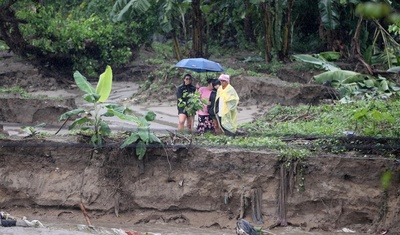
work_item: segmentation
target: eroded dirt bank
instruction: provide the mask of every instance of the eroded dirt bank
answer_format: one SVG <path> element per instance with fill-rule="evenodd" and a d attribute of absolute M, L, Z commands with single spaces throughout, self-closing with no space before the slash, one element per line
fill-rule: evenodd
<path fill-rule="evenodd" d="M 72 137 L 53 137 L 50 139 L 0 140 L 0 174 L 2 178 L 0 185 L 0 207 L 13 211 L 17 208 L 24 208 L 25 213 L 31 212 L 37 219 L 51 215 L 43 212 L 50 209 L 60 209 L 57 214 L 51 214 L 58 219 L 69 218 L 82 218 L 79 207 L 81 200 L 86 207 L 93 222 L 104 220 L 128 220 L 133 224 L 159 223 L 186 224 L 197 227 L 234 229 L 237 219 L 241 216 L 252 222 L 254 218 L 264 221 L 259 226 L 268 227 L 284 217 L 282 213 L 282 181 L 287 190 L 286 217 L 289 224 L 302 227 L 306 230 L 317 230 L 331 231 L 345 227 L 361 232 L 375 234 L 379 231 L 389 229 L 390 234 L 399 234 L 400 186 L 399 179 L 400 165 L 395 161 L 374 156 L 336 155 L 320 155 L 310 156 L 304 163 L 304 174 L 296 171 L 281 172 L 281 164 L 277 159 L 277 153 L 270 151 L 248 151 L 250 150 L 186 146 L 151 149 L 144 161 L 144 171 L 140 170 L 140 162 L 127 150 L 120 150 L 117 146 L 101 151 L 93 152 L 91 146 L 81 143 Z M 391 185 L 387 193 L 383 193 L 380 180 L 383 172 L 390 170 L 394 173 Z M 301 183 L 304 183 L 304 192 L 299 192 Z M 261 208 L 261 213 L 257 215 L 257 208 Z"/>

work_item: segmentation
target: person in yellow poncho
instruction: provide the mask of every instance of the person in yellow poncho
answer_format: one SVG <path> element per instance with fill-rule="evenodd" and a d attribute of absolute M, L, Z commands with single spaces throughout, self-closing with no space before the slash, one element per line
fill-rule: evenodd
<path fill-rule="evenodd" d="M 221 86 L 218 88 L 216 96 L 216 102 L 215 112 L 217 115 L 219 124 L 222 128 L 223 133 L 230 136 L 235 136 L 237 129 L 237 108 L 239 101 L 239 97 L 236 92 L 234 88 L 230 84 L 230 76 L 225 74 L 221 74 L 219 78 L 221 82 Z"/>

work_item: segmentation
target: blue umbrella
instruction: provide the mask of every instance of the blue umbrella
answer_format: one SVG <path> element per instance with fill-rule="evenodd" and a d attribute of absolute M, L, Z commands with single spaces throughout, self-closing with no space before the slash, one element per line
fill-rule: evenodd
<path fill-rule="evenodd" d="M 175 66 L 178 67 L 188 69 L 197 72 L 201 73 L 202 72 L 221 72 L 226 70 L 218 63 L 210 60 L 209 60 L 202 58 L 187 58 L 189 59 L 184 59 L 178 62 Z"/>

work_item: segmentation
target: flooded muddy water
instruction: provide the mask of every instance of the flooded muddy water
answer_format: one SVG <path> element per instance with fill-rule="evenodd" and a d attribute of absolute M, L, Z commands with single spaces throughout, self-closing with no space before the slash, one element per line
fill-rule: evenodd
<path fill-rule="evenodd" d="M 234 235 L 237 233 L 233 230 L 221 229 L 197 228 L 185 225 L 156 224 L 148 225 L 141 225 L 123 226 L 116 228 L 108 227 L 96 227 L 90 228 L 86 225 L 72 224 L 68 223 L 60 224 L 61 223 L 53 224 L 45 224 L 46 228 L 4 227 L 0 227 L 0 234 L 5 235 L 69 235 L 105 234 L 108 235 L 122 235 L 123 231 L 130 232 L 139 232 L 136 234 L 159 235 Z M 339 235 L 352 234 L 357 235 L 368 234 L 366 233 L 361 233 L 345 228 L 332 232 L 313 231 L 309 232 L 303 230 L 299 228 L 291 227 L 281 227 L 266 231 L 262 234 L 273 235 L 333 235 L 331 234 Z"/>

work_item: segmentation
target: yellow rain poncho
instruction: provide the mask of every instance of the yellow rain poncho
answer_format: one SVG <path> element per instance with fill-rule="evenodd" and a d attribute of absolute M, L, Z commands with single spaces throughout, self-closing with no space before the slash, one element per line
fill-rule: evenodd
<path fill-rule="evenodd" d="M 237 129 L 237 106 L 239 102 L 239 97 L 234 89 L 229 83 L 226 88 L 222 90 L 222 85 L 218 88 L 216 96 L 216 100 L 220 99 L 219 100 L 219 109 L 218 116 L 222 117 L 221 118 L 221 122 L 220 125 L 225 129 L 232 133 L 236 133 Z"/>

